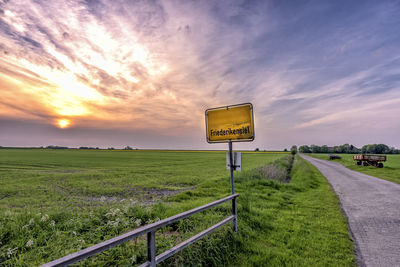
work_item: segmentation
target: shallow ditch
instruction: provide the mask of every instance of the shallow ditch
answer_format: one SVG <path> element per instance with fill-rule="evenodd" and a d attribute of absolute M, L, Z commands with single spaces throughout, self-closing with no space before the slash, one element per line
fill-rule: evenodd
<path fill-rule="evenodd" d="M 286 159 L 281 160 L 281 159 L 274 162 L 270 164 L 257 168 L 257 170 L 261 175 L 263 177 L 267 179 L 278 181 L 284 183 L 288 183 L 291 179 L 291 172 L 294 161 L 294 155 L 290 155 L 285 158 Z"/>

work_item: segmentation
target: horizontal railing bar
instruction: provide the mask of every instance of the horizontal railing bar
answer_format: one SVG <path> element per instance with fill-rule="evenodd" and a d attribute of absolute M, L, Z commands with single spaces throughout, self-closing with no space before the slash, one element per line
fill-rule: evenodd
<path fill-rule="evenodd" d="M 147 225 L 113 238 L 102 242 L 77 252 L 68 255 L 58 259 L 42 265 L 41 267 L 66 266 L 106 250 L 144 234 L 151 231 L 155 231 L 160 228 L 200 212 L 206 210 L 230 200 L 239 196 L 239 194 L 233 194 L 221 199 L 190 210 L 170 217 L 151 224 Z"/>

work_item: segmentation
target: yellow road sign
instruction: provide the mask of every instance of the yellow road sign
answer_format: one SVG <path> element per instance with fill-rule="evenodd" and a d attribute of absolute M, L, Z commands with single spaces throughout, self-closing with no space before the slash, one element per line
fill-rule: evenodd
<path fill-rule="evenodd" d="M 251 103 L 246 103 L 244 104 L 234 105 L 216 108 L 208 109 L 205 111 L 206 120 L 207 142 L 212 143 L 216 143 L 234 141 L 254 141 L 254 126 L 253 107 Z"/>

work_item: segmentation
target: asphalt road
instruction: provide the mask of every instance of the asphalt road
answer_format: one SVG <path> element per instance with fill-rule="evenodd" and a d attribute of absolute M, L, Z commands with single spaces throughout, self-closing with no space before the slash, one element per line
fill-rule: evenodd
<path fill-rule="evenodd" d="M 347 169 L 339 163 L 311 158 L 307 156 L 300 155 L 305 159 L 312 163 L 326 178 L 339 198 L 341 203 L 341 207 L 348 219 L 349 227 L 355 246 L 356 254 L 359 266 L 400 266 L 400 185 Z"/>

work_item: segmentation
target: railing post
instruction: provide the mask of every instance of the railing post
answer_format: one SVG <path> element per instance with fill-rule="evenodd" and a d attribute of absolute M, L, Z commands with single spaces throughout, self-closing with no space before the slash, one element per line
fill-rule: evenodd
<path fill-rule="evenodd" d="M 156 265 L 156 252 L 155 235 L 155 231 L 151 231 L 147 233 L 147 259 L 150 264 L 151 267 L 155 267 Z"/>

